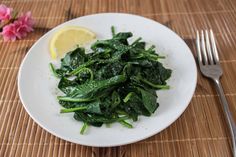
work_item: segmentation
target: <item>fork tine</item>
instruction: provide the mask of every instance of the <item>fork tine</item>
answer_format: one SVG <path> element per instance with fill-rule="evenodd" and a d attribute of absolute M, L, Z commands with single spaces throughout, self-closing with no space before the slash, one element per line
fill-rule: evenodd
<path fill-rule="evenodd" d="M 196 42 L 197 50 L 197 55 L 199 64 L 202 64 L 202 58 L 201 53 L 200 44 L 199 31 L 197 30 Z"/>
<path fill-rule="evenodd" d="M 201 48 L 203 53 L 201 54 L 203 54 L 203 58 L 205 66 L 207 63 L 208 65 L 208 60 L 206 52 L 205 42 L 204 33 L 202 29 L 201 31 Z"/>
<path fill-rule="evenodd" d="M 212 29 L 210 29 L 210 36 L 212 48 L 213 54 L 213 56 L 215 63 L 218 63 L 219 61 L 218 51 L 217 50 L 215 40 Z"/>
<path fill-rule="evenodd" d="M 214 64 L 213 59 L 211 47 L 210 43 L 209 38 L 208 30 L 205 30 L 206 45 L 207 53 L 210 64 Z"/>

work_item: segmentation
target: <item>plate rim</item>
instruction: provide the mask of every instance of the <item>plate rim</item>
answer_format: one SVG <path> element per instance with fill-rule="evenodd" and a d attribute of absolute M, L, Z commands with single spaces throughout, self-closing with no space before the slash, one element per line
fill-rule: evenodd
<path fill-rule="evenodd" d="M 85 18 L 90 16 L 103 15 L 120 15 L 137 17 L 146 20 L 156 23 L 172 32 L 176 37 L 177 38 L 179 38 L 181 42 L 185 45 L 189 52 L 193 52 L 191 50 L 184 40 L 175 32 L 166 26 L 152 19 L 142 16 L 136 14 L 124 13 L 108 12 L 104 12 L 106 13 L 100 13 L 90 14 L 83 16 L 78 17 L 65 22 L 59 24 L 47 32 L 36 41 L 27 52 L 22 61 L 18 72 L 17 81 L 17 86 L 19 97 L 24 108 L 31 118 L 42 128 L 51 134 L 61 139 L 77 144 L 94 147 L 109 147 L 120 146 L 129 144 L 137 142 L 143 140 L 159 133 L 170 126 L 171 125 L 180 117 L 189 105 L 192 99 L 196 89 L 197 81 L 197 68 L 193 53 L 191 53 L 191 57 L 193 61 L 194 72 L 193 75 L 195 76 L 193 81 L 194 83 L 193 89 L 191 95 L 186 101 L 187 102 L 182 111 L 177 114 L 176 118 L 173 118 L 169 123 L 169 124 L 162 128 L 150 134 L 146 134 L 140 138 L 134 139 L 136 140 L 131 140 L 128 142 L 119 143 L 113 144 L 108 144 L 98 145 L 81 142 L 79 142 L 67 137 L 64 137 L 52 130 L 46 127 L 38 120 L 31 113 L 25 104 L 22 94 L 21 87 L 22 89 L 20 82 L 21 82 L 21 78 L 22 72 L 25 62 L 29 55 L 32 49 L 36 46 L 38 42 L 44 39 L 47 35 L 47 34 L 52 32 L 63 24 L 70 23 L 68 22 L 75 21 L 81 18 Z"/>

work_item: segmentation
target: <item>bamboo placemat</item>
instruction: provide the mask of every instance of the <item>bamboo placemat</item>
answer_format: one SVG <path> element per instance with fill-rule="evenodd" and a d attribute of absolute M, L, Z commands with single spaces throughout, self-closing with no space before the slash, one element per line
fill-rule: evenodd
<path fill-rule="evenodd" d="M 50 134 L 37 125 L 29 116 L 24 109 L 19 99 L 17 88 L 17 75 L 19 68 L 21 62 L 28 50 L 39 38 L 49 30 L 57 25 L 73 18 L 89 14 L 103 12 L 122 12 L 136 14 L 153 19 L 167 26 L 173 30 L 183 38 L 195 54 L 195 44 L 194 39 L 196 30 L 212 28 L 215 33 L 218 43 L 217 43 L 220 54 L 220 59 L 224 72 L 222 79 L 222 84 L 235 119 L 236 119 L 236 29 L 236 0 L 213 0 L 209 1 L 203 0 L 131 0 L 27 0 L 20 0 L 10 1 L 6 0 L 0 2 L 20 11 L 26 11 L 31 10 L 36 22 L 35 31 L 24 39 L 13 42 L 6 42 L 0 41 L 0 130 L 0 157 L 17 156 L 28 157 L 44 156 L 48 157 L 55 156 L 72 157 L 76 156 L 85 157 L 157 157 L 232 157 L 231 149 L 230 136 L 217 95 L 211 83 L 199 74 L 196 91 L 189 106 L 180 118 L 172 125 L 160 133 L 145 140 L 132 144 L 118 147 L 106 148 L 96 148 L 83 146 L 64 141 Z"/>

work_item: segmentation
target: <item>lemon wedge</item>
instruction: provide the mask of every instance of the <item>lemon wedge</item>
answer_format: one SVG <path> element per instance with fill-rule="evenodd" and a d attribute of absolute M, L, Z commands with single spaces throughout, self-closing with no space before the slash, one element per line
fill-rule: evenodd
<path fill-rule="evenodd" d="M 50 52 L 52 59 L 55 59 L 59 57 L 63 57 L 65 53 L 66 53 L 74 49 L 77 45 L 82 46 L 96 38 L 96 34 L 86 28 L 78 26 L 68 26 L 64 27 L 55 33 L 50 42 Z"/>

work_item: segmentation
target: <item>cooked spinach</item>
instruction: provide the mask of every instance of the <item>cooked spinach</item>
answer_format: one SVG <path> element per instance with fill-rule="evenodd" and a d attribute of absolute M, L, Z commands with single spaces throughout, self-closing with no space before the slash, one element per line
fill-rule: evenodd
<path fill-rule="evenodd" d="M 158 60 L 166 58 L 158 55 L 155 51 L 155 47 L 146 48 L 146 43 L 139 38 L 130 44 L 128 40 L 132 36 L 132 32 L 125 32 L 115 33 L 114 27 L 112 27 L 112 38 L 110 39 L 96 41 L 91 47 L 92 53 L 86 53 L 84 48 L 78 47 L 74 50 L 66 54 L 64 58 L 61 59 L 61 64 L 60 68 L 55 68 L 50 62 L 50 68 L 55 76 L 60 79 L 58 87 L 64 94 L 63 96 L 58 96 L 59 103 L 64 107 L 60 112 L 63 113 L 74 112 L 74 118 L 79 121 L 83 121 L 84 125 L 81 129 L 81 134 L 83 134 L 89 124 L 98 127 L 99 127 L 103 124 L 109 124 L 114 122 L 118 122 L 129 128 L 133 127 L 127 120 L 137 121 L 139 115 L 149 116 L 155 112 L 159 105 L 156 100 L 157 100 L 156 90 L 169 89 L 166 81 L 171 75 L 171 70 L 164 67 Z"/>

